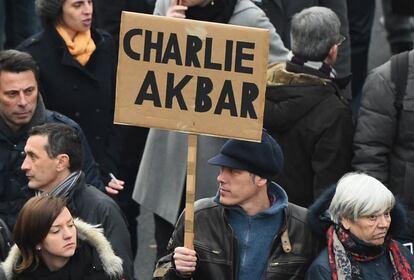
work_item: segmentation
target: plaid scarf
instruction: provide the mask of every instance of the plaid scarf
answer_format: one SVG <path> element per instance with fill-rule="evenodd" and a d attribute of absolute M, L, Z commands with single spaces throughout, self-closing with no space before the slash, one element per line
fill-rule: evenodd
<path fill-rule="evenodd" d="M 328 240 L 328 253 L 329 263 L 332 273 L 332 280 L 363 280 L 362 272 L 360 267 L 360 263 L 370 261 L 379 257 L 388 252 L 394 269 L 393 276 L 393 280 L 414 280 L 414 275 L 406 259 L 400 251 L 397 242 L 389 238 L 384 243 L 382 246 L 362 246 L 355 241 L 351 233 L 338 225 L 329 227 L 327 234 Z"/>

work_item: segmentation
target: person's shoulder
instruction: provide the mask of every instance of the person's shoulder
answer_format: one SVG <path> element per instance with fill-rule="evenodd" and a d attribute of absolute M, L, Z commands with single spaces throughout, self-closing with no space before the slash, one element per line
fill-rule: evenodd
<path fill-rule="evenodd" d="M 86 199 L 90 201 L 88 203 L 96 204 L 111 205 L 117 205 L 115 201 L 110 197 L 106 194 L 104 193 L 96 187 L 92 185 L 85 183 L 84 184 L 78 191 L 79 192 L 78 197 L 80 196 L 84 198 L 82 199 L 85 200 Z"/>
<path fill-rule="evenodd" d="M 304 279 L 309 279 L 313 280 L 316 279 L 321 280 L 326 279 L 330 279 L 331 273 L 330 271 L 328 251 L 325 247 L 315 259 L 310 266 L 306 274 L 306 278 Z"/>
<path fill-rule="evenodd" d="M 291 203 L 289 203 L 287 208 L 286 209 L 288 218 L 290 219 L 294 219 L 296 221 L 301 223 L 306 224 L 306 218 L 308 210 L 305 208 L 295 204 Z"/>
<path fill-rule="evenodd" d="M 407 260 L 410 265 L 410 266 L 413 271 L 414 267 L 414 256 L 406 246 L 405 246 L 401 243 L 397 241 L 396 240 L 399 249 L 403 255 Z"/>
<path fill-rule="evenodd" d="M 99 40 L 104 42 L 105 43 L 112 43 L 113 41 L 112 35 L 110 33 L 103 29 L 98 28 L 94 28 L 93 30 L 92 28 L 92 36 L 96 38 L 94 38 L 95 41 L 98 37 L 99 39 Z"/>
<path fill-rule="evenodd" d="M 374 68 L 368 72 L 368 77 L 370 77 L 372 79 L 380 79 L 390 81 L 391 79 L 391 60 L 389 60 L 384 63 Z"/>
<path fill-rule="evenodd" d="M 44 36 L 44 31 L 40 32 L 31 36 L 18 45 L 16 49 L 23 51 L 29 51 L 38 47 L 41 45 L 42 39 Z"/>
<path fill-rule="evenodd" d="M 46 122 L 49 123 L 60 123 L 65 124 L 69 126 L 78 130 L 81 127 L 75 121 L 68 117 L 62 114 L 55 111 L 50 110 L 46 110 Z"/>
<path fill-rule="evenodd" d="M 205 198 L 197 200 L 195 203 L 195 211 L 197 212 L 209 209 L 216 208 L 220 205 L 218 204 L 214 201 L 214 197 L 208 197 L 210 198 Z"/>
<path fill-rule="evenodd" d="M 250 0 L 238 0 L 235 6 L 234 13 L 237 13 L 247 9 L 250 9 L 260 11 L 258 12 L 262 11 L 259 7 Z"/>

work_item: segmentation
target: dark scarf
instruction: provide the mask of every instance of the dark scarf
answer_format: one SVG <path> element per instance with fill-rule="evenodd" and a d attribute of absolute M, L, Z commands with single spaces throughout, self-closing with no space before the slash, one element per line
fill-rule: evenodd
<path fill-rule="evenodd" d="M 71 191 L 78 181 L 78 180 L 82 174 L 82 171 L 77 171 L 72 173 L 67 177 L 57 186 L 47 195 L 49 195 L 57 197 L 67 197 Z"/>
<path fill-rule="evenodd" d="M 195 20 L 206 21 L 210 22 L 223 23 L 227 24 L 232 16 L 234 11 L 235 6 L 238 0 L 213 0 L 206 6 L 202 7 L 198 6 L 188 7 L 188 10 L 186 12 L 186 18 Z"/>
<path fill-rule="evenodd" d="M 382 246 L 372 246 L 360 240 L 351 233 L 340 226 L 331 226 L 328 230 L 327 234 L 328 242 L 328 251 L 329 263 L 332 273 L 332 280 L 363 280 L 362 272 L 360 267 L 360 263 L 367 262 L 380 257 L 385 253 L 389 253 L 394 269 L 393 276 L 393 280 L 410 280 L 414 278 L 414 275 L 411 270 L 410 266 L 405 258 L 400 251 L 397 243 L 388 236 Z"/>
<path fill-rule="evenodd" d="M 286 65 L 286 70 L 290 72 L 310 74 L 311 75 L 315 75 L 333 81 L 339 88 L 344 89 L 348 85 L 351 80 L 352 76 L 351 74 L 343 77 L 338 77 L 336 71 L 329 65 L 322 61 L 309 61 L 298 56 L 290 52 L 288 55 L 288 61 Z"/>

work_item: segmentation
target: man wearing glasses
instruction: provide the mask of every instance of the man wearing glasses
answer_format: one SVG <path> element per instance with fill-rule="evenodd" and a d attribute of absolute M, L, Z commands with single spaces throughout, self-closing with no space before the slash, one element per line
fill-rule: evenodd
<path fill-rule="evenodd" d="M 338 52 L 338 47 L 346 38 L 340 34 L 340 20 L 332 10 L 324 7 L 316 6 L 302 10 L 292 18 L 291 35 L 291 50 L 286 63 L 281 63 L 270 66 L 268 74 L 264 122 L 264 126 L 280 144 L 285 155 L 286 160 L 284 168 L 274 180 L 284 186 L 291 202 L 306 207 L 331 184 L 337 181 L 345 172 L 349 171 L 352 153 L 353 124 L 351 111 L 347 102 L 340 93 L 346 86 L 349 81 L 349 77 L 339 78 L 332 66 L 336 60 Z"/>

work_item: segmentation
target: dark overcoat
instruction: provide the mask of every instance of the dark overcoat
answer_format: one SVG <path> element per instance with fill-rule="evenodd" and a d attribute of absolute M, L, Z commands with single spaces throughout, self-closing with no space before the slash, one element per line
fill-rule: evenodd
<path fill-rule="evenodd" d="M 81 65 L 69 52 L 64 41 L 53 27 L 47 27 L 44 31 L 31 37 L 21 44 L 18 48 L 31 54 L 38 64 L 40 73 L 40 85 L 46 108 L 59 112 L 75 120 L 82 128 L 91 147 L 94 157 L 104 172 L 115 172 L 116 168 L 118 142 L 113 122 L 116 59 L 113 42 L 109 34 L 97 29 L 91 29 L 92 37 L 96 45 L 96 49 L 85 66 Z"/>

